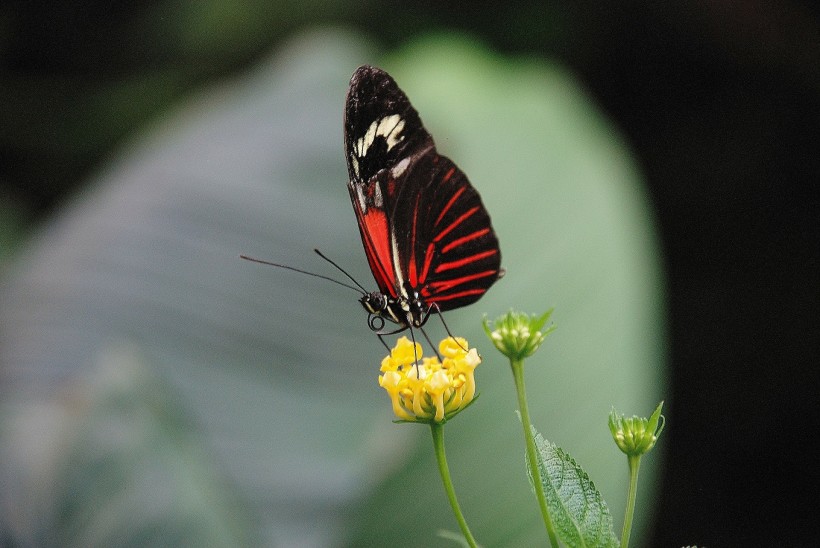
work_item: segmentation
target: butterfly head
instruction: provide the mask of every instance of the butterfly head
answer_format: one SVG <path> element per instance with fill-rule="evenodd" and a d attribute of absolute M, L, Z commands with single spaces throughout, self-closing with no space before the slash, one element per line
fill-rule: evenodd
<path fill-rule="evenodd" d="M 382 316 L 388 308 L 388 297 L 379 292 L 371 292 L 369 293 L 363 294 L 359 300 L 365 310 L 371 315 Z"/>
<path fill-rule="evenodd" d="M 372 331 L 381 331 L 387 321 L 406 328 L 412 327 L 417 328 L 422 327 L 428 318 L 430 310 L 416 295 L 410 298 L 405 297 L 393 298 L 379 292 L 371 292 L 363 295 L 359 300 L 363 307 L 368 313 L 368 325 Z"/>

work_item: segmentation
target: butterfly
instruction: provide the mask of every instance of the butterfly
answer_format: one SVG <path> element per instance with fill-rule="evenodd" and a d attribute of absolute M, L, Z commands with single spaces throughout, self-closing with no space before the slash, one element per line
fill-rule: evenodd
<path fill-rule="evenodd" d="M 313 250 L 354 283 L 355 287 L 330 277 L 290 266 L 241 255 L 243 259 L 324 279 L 359 292 L 361 304 L 368 313 L 368 325 L 389 350 L 382 337 L 417 328 L 429 339 L 422 328 L 432 314 L 445 312 L 471 304 L 480 298 L 506 272 L 500 266 L 501 256 L 497 238 L 479 195 L 462 171 L 448 158 L 439 154 L 432 139 L 405 94 L 387 73 L 375 67 L 364 65 L 354 71 L 346 98 L 344 114 L 344 148 L 349 176 L 348 187 L 366 256 L 379 290 L 369 292 L 341 267 L 317 250 Z M 396 325 L 394 331 L 384 330 L 388 321 Z"/>
<path fill-rule="evenodd" d="M 344 114 L 344 148 L 349 175 L 348 188 L 368 263 L 379 289 L 374 292 L 363 292 L 360 302 L 368 314 L 368 325 L 380 337 L 423 326 L 431 315 L 459 308 L 475 302 L 503 275 L 499 243 L 481 198 L 462 171 L 448 158 L 439 154 L 431 136 L 425 129 L 417 112 L 392 77 L 379 68 L 365 65 L 358 68 L 352 76 L 346 98 Z M 394 331 L 385 331 L 386 320 L 397 325 Z"/>

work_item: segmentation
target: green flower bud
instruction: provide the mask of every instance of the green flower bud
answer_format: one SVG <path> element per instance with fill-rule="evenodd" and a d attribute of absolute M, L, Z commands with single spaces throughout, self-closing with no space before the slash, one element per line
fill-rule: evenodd
<path fill-rule="evenodd" d="M 497 318 L 493 323 L 493 330 L 485 317 L 483 323 L 484 329 L 487 335 L 500 352 L 512 360 L 519 360 L 529 357 L 540 347 L 547 335 L 555 329 L 554 324 L 542 329 L 551 315 L 553 310 L 551 309 L 540 316 L 532 315 L 511 311 Z"/>
<path fill-rule="evenodd" d="M 653 448 L 665 425 L 665 420 L 661 413 L 663 400 L 648 419 L 635 416 L 628 418 L 622 415 L 618 415 L 614 409 L 609 414 L 609 428 L 616 443 L 620 450 L 629 456 L 639 456 L 645 454 Z"/>

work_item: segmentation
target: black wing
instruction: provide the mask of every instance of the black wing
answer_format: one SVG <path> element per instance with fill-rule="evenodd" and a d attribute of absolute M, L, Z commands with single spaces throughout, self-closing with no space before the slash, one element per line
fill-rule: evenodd
<path fill-rule="evenodd" d="M 433 145 L 432 138 L 423 127 L 418 114 L 391 76 L 377 68 L 366 65 L 358 68 L 352 76 L 346 100 L 344 130 L 346 159 L 351 183 L 368 184 L 379 171 L 392 168 L 415 152 Z"/>
<path fill-rule="evenodd" d="M 362 66 L 352 76 L 345 107 L 345 149 L 350 180 L 348 185 L 371 269 L 382 292 L 388 295 L 412 297 L 415 291 L 426 304 L 436 304 L 442 312 L 475 302 L 502 274 L 499 246 L 488 215 L 477 192 L 453 162 L 437 153 L 432 139 L 406 96 L 388 74 L 374 67 Z"/>
<path fill-rule="evenodd" d="M 423 301 L 429 304 L 435 303 L 442 312 L 465 306 L 479 299 L 495 281 L 503 275 L 499 245 L 488 214 L 477 191 L 472 187 L 464 173 L 449 159 L 436 153 L 435 149 L 429 149 L 421 155 L 414 157 L 398 185 L 400 189 L 391 217 L 399 246 L 399 259 L 409 287 L 418 292 Z"/>

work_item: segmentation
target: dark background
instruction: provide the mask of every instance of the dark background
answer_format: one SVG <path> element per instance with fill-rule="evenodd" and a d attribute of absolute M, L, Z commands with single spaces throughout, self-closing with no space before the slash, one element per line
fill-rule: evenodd
<path fill-rule="evenodd" d="M 16 219 L 20 237 L 51 215 L 127 135 L 204 83 L 243 69 L 297 30 L 321 23 L 356 28 L 387 49 L 425 31 L 455 30 L 469 33 L 503 52 L 557 59 L 571 67 L 628 138 L 644 171 L 659 224 L 667 276 L 674 435 L 669 436 L 653 546 L 672 546 L 684 539 L 706 546 L 796 546 L 816 537 L 815 519 L 808 503 L 816 497 L 818 480 L 810 435 L 818 431 L 816 367 L 820 364 L 820 323 L 818 312 L 820 289 L 820 199 L 820 14 L 811 2 L 635 2 L 472 2 L 469 8 L 432 1 L 305 2 L 299 7 L 250 1 L 234 7 L 217 1 L 198 4 L 168 1 L 132 3 L 80 0 L 68 3 L 6 2 L 0 8 L 0 204 Z"/>

